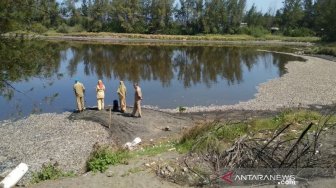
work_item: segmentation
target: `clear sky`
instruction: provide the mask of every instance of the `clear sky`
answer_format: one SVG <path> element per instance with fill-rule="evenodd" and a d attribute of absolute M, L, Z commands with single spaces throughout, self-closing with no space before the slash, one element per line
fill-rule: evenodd
<path fill-rule="evenodd" d="M 282 4 L 283 0 L 247 0 L 246 3 L 247 1 L 246 9 L 249 10 L 253 4 L 255 4 L 257 8 L 257 10 L 261 10 L 264 13 L 268 12 L 269 9 L 271 9 L 271 12 L 275 14 L 276 10 L 282 8 Z"/>

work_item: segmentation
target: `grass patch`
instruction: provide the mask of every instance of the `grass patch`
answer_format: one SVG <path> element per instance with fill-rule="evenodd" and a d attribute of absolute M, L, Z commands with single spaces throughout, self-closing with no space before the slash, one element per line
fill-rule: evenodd
<path fill-rule="evenodd" d="M 129 152 L 130 151 L 119 149 L 117 151 L 113 151 L 111 148 L 107 147 L 99 147 L 92 152 L 87 163 L 87 169 L 90 171 L 98 172 L 97 171 L 103 172 L 107 170 L 110 165 L 123 164 L 125 164 L 127 161 L 131 156 Z"/>
<path fill-rule="evenodd" d="M 305 53 L 312 54 L 324 55 L 328 55 L 336 57 L 336 47 L 324 47 L 320 46 L 322 47 L 316 47 L 305 52 Z"/>
<path fill-rule="evenodd" d="M 290 42 L 318 42 L 322 39 L 319 37 L 292 37 L 280 35 L 272 35 L 268 34 L 270 35 L 266 35 L 262 38 L 265 40 L 276 40 Z"/>
<path fill-rule="evenodd" d="M 182 141 L 177 142 L 176 145 L 176 149 L 179 153 L 184 154 L 182 153 L 187 153 L 192 149 L 194 142 L 194 140 L 186 140 L 182 142 Z"/>
<path fill-rule="evenodd" d="M 105 172 L 108 168 L 109 166 L 114 165 L 123 164 L 127 164 L 129 159 L 135 158 L 141 156 L 154 156 L 158 154 L 166 152 L 170 149 L 175 147 L 174 143 L 172 143 L 168 141 L 158 145 L 148 146 L 138 150 L 132 151 L 127 150 L 123 149 L 117 149 L 115 150 L 109 147 L 105 146 L 99 146 L 93 150 L 87 162 L 87 170 L 89 171 L 98 172 Z"/>
<path fill-rule="evenodd" d="M 166 152 L 175 147 L 174 143 L 173 143 L 169 141 L 168 142 L 162 143 L 158 145 L 148 146 L 145 147 L 139 150 L 137 150 L 131 153 L 131 155 L 135 157 L 140 156 L 154 156 L 159 154 L 162 153 Z"/>
<path fill-rule="evenodd" d="M 211 151 L 220 152 L 231 144 L 237 139 L 245 135 L 253 137 L 261 137 L 263 138 L 271 136 L 274 131 L 288 124 L 291 124 L 290 128 L 285 132 L 284 138 L 294 138 L 300 134 L 302 130 L 304 130 L 309 123 L 315 123 L 310 131 L 317 130 L 325 121 L 329 124 L 335 124 L 336 120 L 336 116 L 327 117 L 315 111 L 303 110 L 287 110 L 273 117 L 257 119 L 246 122 L 232 123 L 228 123 L 214 122 L 196 126 L 186 131 L 180 140 L 176 145 L 177 151 L 184 153 L 190 151 L 196 152 Z"/>
<path fill-rule="evenodd" d="M 248 133 L 248 125 L 244 123 L 228 123 L 228 124 L 217 122 L 214 122 L 205 124 L 201 125 L 198 125 L 192 128 L 185 132 L 181 139 L 176 145 L 179 152 L 196 151 L 198 152 L 208 150 L 219 151 L 223 149 L 227 144 L 233 141 L 237 138 L 244 135 Z"/>
<path fill-rule="evenodd" d="M 41 170 L 35 173 L 33 173 L 32 183 L 37 183 L 48 180 L 55 180 L 64 177 L 73 177 L 76 175 L 72 172 L 64 172 L 58 168 L 57 169 L 57 165 L 55 164 L 48 163 L 43 165 Z"/>
<path fill-rule="evenodd" d="M 250 131 L 253 132 L 255 132 L 267 130 L 273 131 L 273 130 L 277 129 L 282 122 L 279 119 L 278 121 L 278 117 L 274 117 L 274 118 L 261 119 L 257 119 L 252 121 L 250 127 L 251 127 Z"/>
<path fill-rule="evenodd" d="M 291 123 L 295 125 L 308 124 L 311 122 L 317 123 L 324 116 L 319 113 L 314 111 L 305 110 L 301 110 L 297 111 L 287 110 L 288 111 L 284 111 L 277 115 L 271 118 L 257 119 L 252 121 L 251 124 L 251 128 L 253 132 L 258 132 L 266 130 L 273 131 L 285 124 Z M 303 127 L 297 127 L 300 129 Z"/>
<path fill-rule="evenodd" d="M 217 137 L 222 140 L 227 141 L 231 141 L 248 133 L 248 125 L 245 123 L 237 123 L 235 124 L 228 124 L 225 126 L 221 126 L 214 132 L 216 136 Z"/>
<path fill-rule="evenodd" d="M 181 139 L 181 142 L 185 142 L 189 140 L 192 140 L 198 137 L 204 133 L 205 132 L 211 129 L 215 126 L 215 123 L 209 123 L 205 124 L 200 124 L 193 127 L 185 132 L 184 133 Z"/>
<path fill-rule="evenodd" d="M 316 46 L 309 48 L 304 51 L 307 54 L 313 54 L 324 55 L 328 55 L 336 57 L 336 43 L 318 43 Z"/>

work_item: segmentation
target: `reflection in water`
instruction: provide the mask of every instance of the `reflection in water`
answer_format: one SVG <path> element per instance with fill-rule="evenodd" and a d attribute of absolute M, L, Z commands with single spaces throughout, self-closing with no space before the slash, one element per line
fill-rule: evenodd
<path fill-rule="evenodd" d="M 126 80 L 134 82 L 138 82 L 142 80 L 160 80 L 163 87 L 168 87 L 176 72 L 177 79 L 183 82 L 185 88 L 189 88 L 192 84 L 203 83 L 210 87 L 211 83 L 216 83 L 218 79 L 226 79 L 228 84 L 240 83 L 242 80 L 242 65 L 245 65 L 250 71 L 254 64 L 258 63 L 257 59 L 263 59 L 267 67 L 275 66 L 279 68 L 279 75 L 284 74 L 285 70 L 284 66 L 286 62 L 297 59 L 293 57 L 277 54 L 269 55 L 269 53 L 259 53 L 250 48 L 233 48 L 227 47 L 223 48 L 217 47 L 177 47 L 137 46 L 115 46 L 90 45 L 86 44 L 70 48 L 73 56 L 69 61 L 70 62 L 68 67 L 69 73 L 72 77 L 77 71 L 78 65 L 84 63 L 84 73 L 88 76 L 96 74 L 100 78 L 110 78 Z M 267 64 L 272 62 L 273 65 Z M 61 53 L 66 56 L 66 53 Z"/>
<path fill-rule="evenodd" d="M 42 111 L 38 106 L 38 102 L 29 95 L 35 88 L 35 84 L 31 84 L 29 90 L 27 87 L 23 90 L 15 86 L 17 83 L 24 82 L 28 82 L 32 77 L 41 80 L 40 84 L 44 84 L 44 80 L 49 78 L 56 73 L 60 66 L 59 53 L 62 46 L 57 43 L 38 42 L 26 41 L 21 41 L 9 38 L 7 39 L 1 37 L 0 56 L 1 61 L 0 66 L 0 100 L 1 108 L 0 119 L 3 119 L 6 115 L 10 114 L 15 117 L 25 114 L 29 111 L 33 113 Z M 23 100 L 29 103 L 29 107 L 22 105 Z M 8 109 L 4 106 L 10 107 Z"/>
<path fill-rule="evenodd" d="M 98 79 L 102 79 L 107 85 L 108 98 L 106 102 L 110 104 L 116 97 L 116 90 L 119 80 L 124 80 L 128 89 L 128 105 L 133 103 L 131 82 L 139 82 L 144 90 L 145 104 L 154 105 L 165 108 L 173 108 L 183 105 L 188 106 L 218 104 L 232 104 L 252 98 L 256 91 L 255 87 L 260 83 L 272 78 L 280 76 L 285 73 L 285 63 L 289 61 L 300 60 L 296 57 L 274 53 L 256 51 L 251 48 L 223 47 L 139 46 L 133 45 L 110 45 L 82 44 L 78 43 L 72 44 L 39 42 L 28 45 L 21 51 L 22 57 L 20 62 L 9 60 L 4 64 L 0 64 L 1 78 L 11 85 L 2 82 L 0 104 L 9 106 L 9 111 L 1 111 L 0 118 L 5 118 L 14 112 L 13 116 L 26 115 L 32 112 L 59 112 L 75 108 L 72 90 L 72 85 L 75 77 L 81 79 L 88 91 L 86 97 L 87 105 L 95 105 L 94 86 Z"/>

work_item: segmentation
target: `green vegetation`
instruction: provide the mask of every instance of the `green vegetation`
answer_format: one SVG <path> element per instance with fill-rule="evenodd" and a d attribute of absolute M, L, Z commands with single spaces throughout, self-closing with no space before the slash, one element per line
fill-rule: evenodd
<path fill-rule="evenodd" d="M 127 161 L 133 158 L 141 156 L 154 156 L 161 153 L 165 152 L 172 148 L 174 148 L 174 144 L 169 141 L 158 145 L 148 146 L 147 146 L 141 149 L 133 151 L 131 151 L 123 149 L 119 149 L 115 150 L 111 148 L 104 146 L 94 149 L 90 156 L 88 161 L 87 162 L 87 167 L 88 171 L 92 171 L 96 172 L 98 171 L 103 172 L 107 170 L 110 165 L 125 164 L 127 164 Z"/>
<path fill-rule="evenodd" d="M 238 138 L 244 136 L 264 138 L 270 136 L 277 130 L 291 123 L 290 131 L 285 133 L 285 138 L 295 138 L 311 121 L 314 125 L 310 131 L 314 131 L 317 130 L 318 126 L 326 122 L 327 125 L 336 123 L 336 116 L 327 117 L 315 111 L 303 110 L 294 111 L 292 110 L 282 112 L 277 116 L 269 118 L 257 119 L 246 122 L 231 123 L 213 122 L 195 126 L 184 133 L 182 138 L 176 145 L 178 151 L 183 152 L 194 151 L 192 152 L 212 151 L 210 150 L 220 151 L 229 146 Z"/>
<path fill-rule="evenodd" d="M 5 38 L 0 38 L 0 57 L 1 61 L 0 66 L 0 95 L 5 96 L 5 98 L 11 99 L 14 94 L 14 89 L 12 84 L 19 81 L 33 77 L 45 78 L 49 78 L 56 74 L 54 71 L 59 65 L 59 54 L 58 54 L 62 47 L 59 43 L 54 43 L 42 41 L 23 41 L 23 39 Z M 23 35 L 18 35 L 23 38 Z"/>
<path fill-rule="evenodd" d="M 153 156 L 167 151 L 172 148 L 174 148 L 175 144 L 168 141 L 158 145 L 147 146 L 142 149 L 131 151 L 120 149 L 114 150 L 106 146 L 97 147 L 93 151 L 87 162 L 87 170 L 95 172 L 103 172 L 107 170 L 110 165 L 127 164 L 127 160 L 141 156 Z M 76 175 L 72 172 L 64 172 L 58 168 L 57 164 L 48 163 L 43 165 L 41 170 L 33 174 L 32 183 L 37 183 L 48 180 L 55 180 L 64 177 L 72 177 Z M 137 167 L 129 170 L 124 176 L 139 172 L 144 170 L 143 168 Z"/>
<path fill-rule="evenodd" d="M 139 150 L 138 150 L 131 152 L 131 154 L 133 157 L 144 156 L 154 156 L 158 154 L 163 153 L 175 147 L 175 144 L 173 142 L 167 141 L 162 143 L 161 143 L 157 145 L 149 146 L 147 146 Z"/>
<path fill-rule="evenodd" d="M 260 26 L 253 26 L 249 27 L 244 27 L 239 29 L 238 33 L 246 34 L 254 37 L 259 38 L 264 37 L 266 35 L 270 34 L 270 31 Z"/>
<path fill-rule="evenodd" d="M 310 48 L 306 50 L 305 49 L 305 53 L 311 54 L 315 54 L 328 55 L 336 57 L 336 44 L 334 43 L 330 43 L 328 44 L 320 44 L 311 48 Z"/>
<path fill-rule="evenodd" d="M 179 113 L 182 113 L 186 111 L 186 107 L 180 106 L 178 107 Z"/>
<path fill-rule="evenodd" d="M 64 172 L 57 167 L 57 164 L 53 164 L 49 163 L 43 165 L 41 170 L 35 173 L 33 173 L 32 183 L 38 183 L 42 181 L 51 180 L 55 180 L 64 177 L 72 177 L 76 175 L 72 172 Z"/>
<path fill-rule="evenodd" d="M 88 170 L 91 171 L 97 172 L 98 171 L 103 172 L 107 170 L 109 165 L 113 165 L 126 163 L 130 156 L 129 152 L 126 150 L 122 150 L 120 149 L 116 151 L 114 151 L 107 147 L 98 147 L 100 148 L 94 150 L 88 160 L 87 165 Z"/>
<path fill-rule="evenodd" d="M 246 6 L 246 0 L 170 0 L 135 0 L 131 1 L 117 0 L 112 1 L 102 0 L 84 0 L 80 1 L 66 0 L 59 1 L 55 0 L 46 1 L 28 0 L 24 1 L 14 0 L 12 1 L 0 1 L 0 24 L 1 22 L 0 34 L 18 30 L 31 31 L 38 33 L 44 33 L 48 30 L 63 33 L 81 32 L 85 31 L 90 32 L 105 32 L 130 33 L 180 35 L 217 34 L 246 34 L 258 38 L 264 37 L 272 32 L 273 35 L 284 35 L 290 37 L 306 37 L 317 36 L 329 41 L 335 41 L 335 26 L 330 23 L 335 23 L 336 14 L 333 10 L 336 4 L 334 0 L 284 0 L 282 8 L 273 12 L 269 11 L 265 13 L 258 11 L 258 7 L 253 6 L 245 12 Z"/>

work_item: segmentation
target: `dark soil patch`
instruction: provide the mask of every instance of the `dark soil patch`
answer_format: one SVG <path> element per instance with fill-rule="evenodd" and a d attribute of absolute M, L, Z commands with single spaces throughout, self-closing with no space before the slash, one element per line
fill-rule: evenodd
<path fill-rule="evenodd" d="M 111 111 L 111 121 L 110 118 L 110 112 L 107 110 L 102 111 L 98 111 L 94 109 L 88 109 L 83 112 L 79 113 L 73 113 L 69 118 L 73 120 L 86 120 L 100 123 L 100 124 L 109 129 L 111 136 L 113 140 L 120 144 L 124 144 L 133 140 L 134 138 L 139 137 L 144 141 L 167 138 L 180 133 L 182 129 L 191 126 L 192 122 L 190 118 L 181 116 L 177 114 L 170 114 L 153 110 L 147 109 L 143 109 L 143 115 L 141 118 L 133 117 L 128 113 L 115 112 Z M 163 130 L 167 127 L 169 127 L 169 131 Z M 131 111 L 130 107 L 128 110 Z"/>

